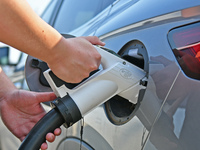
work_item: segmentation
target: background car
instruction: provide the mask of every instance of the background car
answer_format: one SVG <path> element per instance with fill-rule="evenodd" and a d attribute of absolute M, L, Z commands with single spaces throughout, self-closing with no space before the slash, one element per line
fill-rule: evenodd
<path fill-rule="evenodd" d="M 67 25 L 67 20 L 71 21 L 61 12 L 65 10 L 61 5 L 48 8 L 43 16 L 45 20 L 49 23 L 62 34 L 71 34 L 76 36 L 95 35 L 99 37 L 102 41 L 106 43 L 106 47 L 116 52 L 129 61 L 144 70 L 147 78 L 145 88 L 135 95 L 139 98 L 136 104 L 131 103 L 127 100 L 119 99 L 115 97 L 94 110 L 84 117 L 84 121 L 80 121 L 68 129 L 64 129 L 62 135 L 56 139 L 55 143 L 50 144 L 50 149 L 58 150 L 69 149 L 83 149 L 90 150 L 94 149 L 113 150 L 129 150 L 133 149 L 156 150 L 171 150 L 175 149 L 186 150 L 196 150 L 199 146 L 199 103 L 199 64 L 198 57 L 200 36 L 200 1 L 194 1 L 180 0 L 174 1 L 170 0 L 162 2 L 158 0 L 151 1 L 141 0 L 117 0 L 93 17 L 85 21 L 83 25 L 78 25 L 70 30 Z M 83 130 L 83 134 L 79 133 Z"/>

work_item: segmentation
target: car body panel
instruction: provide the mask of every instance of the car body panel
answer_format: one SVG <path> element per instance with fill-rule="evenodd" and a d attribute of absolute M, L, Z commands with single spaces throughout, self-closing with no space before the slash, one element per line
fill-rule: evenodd
<path fill-rule="evenodd" d="M 132 115 L 127 117 L 127 121 L 120 124 L 120 118 L 118 124 L 113 123 L 109 117 L 110 113 L 106 108 L 106 104 L 104 104 L 94 110 L 84 117 L 84 121 L 80 121 L 68 129 L 64 129 L 62 135 L 57 139 L 55 143 L 50 144 L 50 149 L 64 150 L 69 145 L 70 141 L 76 145 L 83 140 L 85 145 L 84 149 L 125 150 L 138 150 L 142 149 L 149 150 L 172 150 L 187 149 L 196 150 L 199 146 L 198 142 L 200 138 L 198 126 L 200 121 L 198 116 L 200 113 L 199 111 L 198 92 L 200 84 L 198 80 L 188 77 L 181 68 L 173 52 L 168 39 L 168 34 L 172 29 L 200 21 L 200 1 L 194 0 L 161 1 L 159 0 L 150 1 L 140 0 L 118 0 L 107 7 L 95 17 L 76 29 L 69 31 L 64 27 L 59 31 L 63 34 L 71 34 L 76 36 L 95 35 L 99 37 L 102 41 L 106 43 L 106 47 L 120 54 L 122 54 L 138 44 L 144 48 L 137 54 L 142 56 L 144 60 L 144 70 L 147 74 L 147 84 L 145 89 L 140 91 L 137 106 Z M 82 124 L 83 130 L 82 138 L 80 133 Z M 58 22 L 55 24 L 62 24 L 62 22 Z"/>

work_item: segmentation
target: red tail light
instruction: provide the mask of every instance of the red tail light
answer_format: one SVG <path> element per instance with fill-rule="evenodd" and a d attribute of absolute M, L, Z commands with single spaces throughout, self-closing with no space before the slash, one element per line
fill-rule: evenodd
<path fill-rule="evenodd" d="M 169 32 L 168 37 L 169 42 L 176 57 L 182 69 L 185 73 L 188 76 L 195 79 L 200 79 L 200 22 L 196 22 L 198 23 L 191 24 L 177 28 L 174 29 Z"/>

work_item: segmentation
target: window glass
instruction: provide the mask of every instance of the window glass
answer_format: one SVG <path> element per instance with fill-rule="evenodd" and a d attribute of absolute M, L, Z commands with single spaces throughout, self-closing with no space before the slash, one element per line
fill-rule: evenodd
<path fill-rule="evenodd" d="M 115 0 L 72 0 L 65 0 L 62 5 L 61 9 L 57 17 L 55 22 L 54 27 L 56 29 L 61 33 L 67 33 L 75 29 L 85 23 L 91 19 L 99 13 L 114 1 Z"/>
<path fill-rule="evenodd" d="M 9 48 L 7 47 L 1 47 L 0 50 L 0 65 L 7 65 L 8 63 L 8 54 Z"/>
<path fill-rule="evenodd" d="M 54 9 L 57 3 L 57 0 L 52 0 L 50 4 L 48 6 L 44 12 L 42 16 L 42 18 L 45 22 L 49 23 L 50 20 L 52 16 L 53 12 Z"/>

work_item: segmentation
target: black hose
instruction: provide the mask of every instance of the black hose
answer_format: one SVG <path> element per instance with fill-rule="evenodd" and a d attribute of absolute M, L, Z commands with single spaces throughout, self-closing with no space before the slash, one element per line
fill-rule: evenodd
<path fill-rule="evenodd" d="M 76 104 L 73 100 L 69 95 L 66 95 L 66 96 L 62 98 L 58 98 L 54 100 L 51 104 L 53 108 L 53 109 L 48 112 L 32 129 L 26 137 L 22 143 L 18 150 L 39 150 L 41 146 L 41 144 L 45 142 L 46 141 L 46 137 L 45 139 L 47 133 L 52 132 L 63 124 L 67 128 L 69 127 L 82 118 L 80 111 Z"/>
<path fill-rule="evenodd" d="M 54 130 L 59 127 L 65 122 L 62 116 L 59 111 L 55 108 L 51 110 L 33 127 L 33 128 L 23 141 L 21 145 L 18 150 L 39 150 L 41 146 L 41 144 L 45 142 L 46 141 L 46 137 L 45 139 L 47 133 L 52 132 L 52 134 Z"/>

